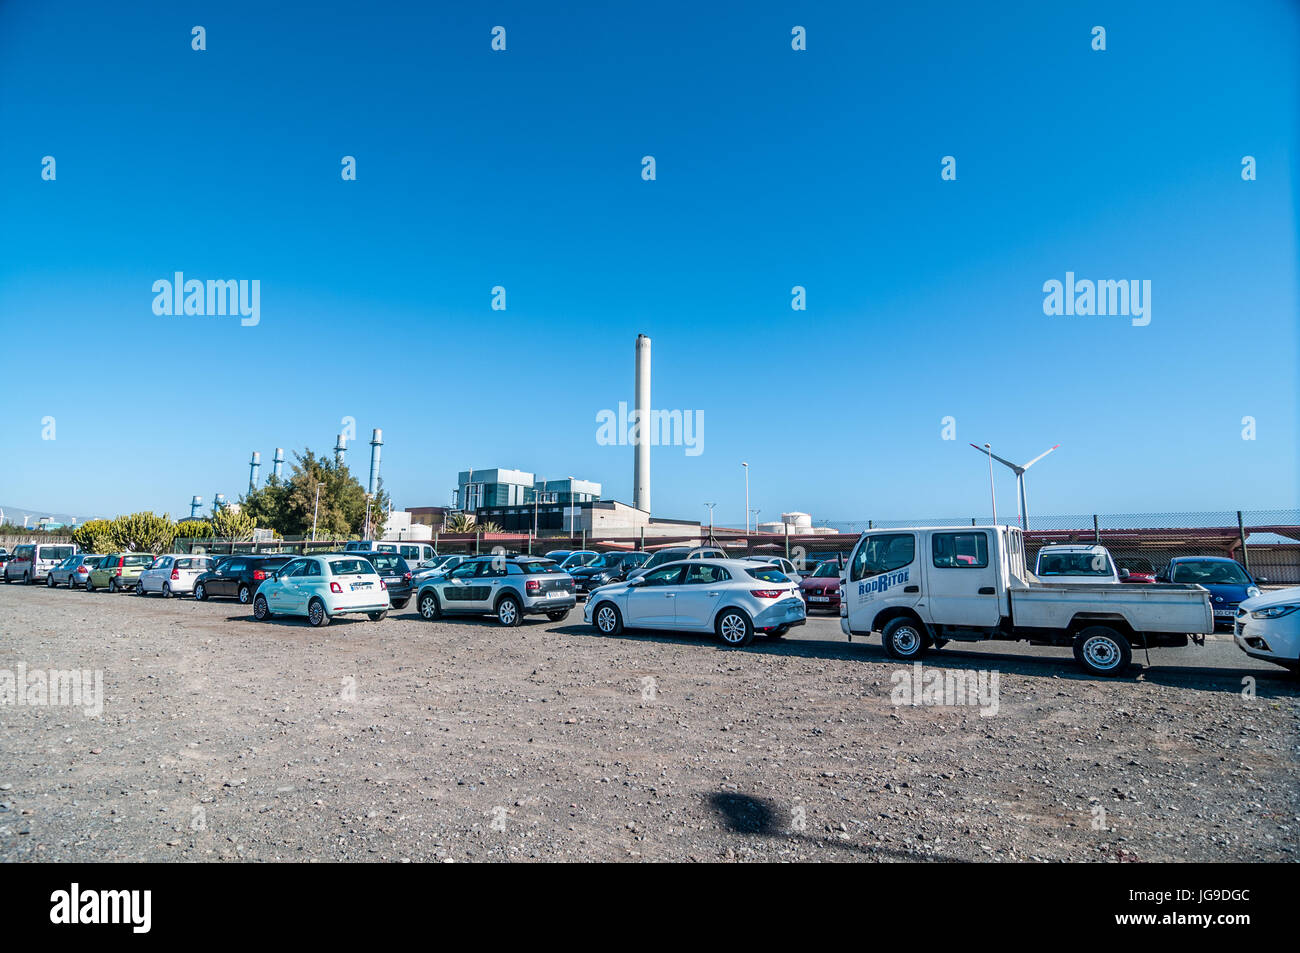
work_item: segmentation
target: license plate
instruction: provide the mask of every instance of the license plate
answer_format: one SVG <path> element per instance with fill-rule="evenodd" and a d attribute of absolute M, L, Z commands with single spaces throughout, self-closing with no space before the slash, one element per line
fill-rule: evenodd
<path fill-rule="evenodd" d="M 567 590 L 560 590 L 553 590 L 548 594 L 552 598 L 563 597 L 567 597 L 569 594 Z"/>
<path fill-rule="evenodd" d="M 1213 614 L 1217 617 L 1221 617 L 1234 618 L 1236 615 L 1236 610 L 1215 610 Z"/>
<path fill-rule="evenodd" d="M 402 582 L 401 577 L 385 577 L 385 582 L 389 584 L 393 584 Z"/>
<path fill-rule="evenodd" d="M 809 601 L 822 602 L 829 602 L 831 597 L 825 596 L 818 596 L 814 595 L 809 597 Z"/>
<path fill-rule="evenodd" d="M 361 582 L 357 583 L 351 583 L 351 590 L 354 591 L 361 589 L 367 589 L 372 587 L 372 583 L 368 582 Z"/>

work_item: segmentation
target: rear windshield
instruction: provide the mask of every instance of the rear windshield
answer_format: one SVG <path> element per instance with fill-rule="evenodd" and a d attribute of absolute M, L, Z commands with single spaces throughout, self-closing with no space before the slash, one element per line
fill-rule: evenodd
<path fill-rule="evenodd" d="M 198 569 L 207 567 L 209 560 L 202 558 L 178 558 L 175 563 L 175 567 L 179 569 Z"/>
<path fill-rule="evenodd" d="M 122 565 L 127 566 L 147 566 L 152 564 L 155 557 L 147 554 L 132 554 L 124 557 Z"/>
<path fill-rule="evenodd" d="M 74 554 L 74 550 L 72 546 L 56 545 L 58 546 L 41 546 L 39 549 L 39 558 L 46 559 L 64 560 Z"/>
<path fill-rule="evenodd" d="M 405 572 L 405 566 L 398 556 L 388 553 L 382 553 L 382 554 L 371 556 L 369 560 L 378 572 L 382 573 Z"/>
<path fill-rule="evenodd" d="M 746 573 L 754 578 L 765 582 L 778 583 L 789 583 L 790 579 L 776 567 L 760 565 L 757 565 L 752 568 L 746 568 Z"/>
<path fill-rule="evenodd" d="M 1112 574 L 1112 568 L 1109 561 L 1103 553 L 1052 553 L 1040 555 L 1037 574 L 1042 577 L 1063 575 L 1070 576 L 1096 576 L 1105 577 Z"/>
<path fill-rule="evenodd" d="M 333 575 L 363 575 L 374 574 L 375 570 L 367 560 L 361 559 L 336 559 L 329 562 Z"/>
<path fill-rule="evenodd" d="M 661 550 L 652 555 L 649 560 L 645 563 L 646 568 L 655 568 L 666 563 L 680 559 L 685 557 L 687 550 L 680 549 L 678 550 Z"/>
<path fill-rule="evenodd" d="M 551 562 L 533 561 L 526 561 L 517 563 L 521 572 L 525 574 L 538 574 L 555 572 L 557 571 L 555 563 Z"/>

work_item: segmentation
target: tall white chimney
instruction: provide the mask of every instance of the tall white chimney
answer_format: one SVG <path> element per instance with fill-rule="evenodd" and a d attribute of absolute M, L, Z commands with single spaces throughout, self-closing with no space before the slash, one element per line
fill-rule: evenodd
<path fill-rule="evenodd" d="M 381 449 L 383 442 L 381 429 L 375 428 L 371 439 L 372 452 L 369 487 L 369 495 L 373 497 L 376 493 L 378 488 L 380 468 Z"/>
<path fill-rule="evenodd" d="M 253 451 L 250 461 L 250 468 L 249 491 L 254 491 L 256 487 L 260 465 L 260 452 Z"/>
<path fill-rule="evenodd" d="M 273 474 L 277 480 L 282 479 L 282 472 L 284 460 L 283 448 L 276 448 L 274 453 L 273 464 Z"/>
<path fill-rule="evenodd" d="M 634 471 L 633 506 L 649 513 L 651 504 L 650 493 L 651 338 L 641 333 L 636 340 L 634 432 Z"/>
<path fill-rule="evenodd" d="M 339 433 L 337 437 L 335 449 L 335 461 L 338 466 L 343 466 L 345 462 L 346 445 L 343 434 Z"/>

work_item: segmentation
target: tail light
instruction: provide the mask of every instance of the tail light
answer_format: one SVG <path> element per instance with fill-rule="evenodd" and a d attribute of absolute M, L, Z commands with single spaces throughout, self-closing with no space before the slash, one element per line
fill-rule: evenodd
<path fill-rule="evenodd" d="M 180 579 L 179 569 L 174 568 L 170 574 L 170 578 L 172 581 L 176 581 Z"/>
<path fill-rule="evenodd" d="M 404 582 L 409 583 L 412 579 L 412 573 L 408 571 L 404 575 Z"/>
<path fill-rule="evenodd" d="M 763 589 L 761 590 L 751 590 L 751 595 L 759 598 L 770 599 L 779 598 L 782 594 L 783 590 L 775 589 Z"/>
<path fill-rule="evenodd" d="M 334 593 L 340 594 L 344 591 L 341 586 L 338 582 L 331 582 L 330 585 L 331 592 Z"/>
<path fill-rule="evenodd" d="M 121 577 L 122 575 L 122 570 L 121 568 L 117 568 L 115 572 L 116 577 Z"/>
<path fill-rule="evenodd" d="M 381 590 L 387 590 L 387 582 L 381 579 L 380 582 Z"/>
<path fill-rule="evenodd" d="M 260 581 L 268 578 L 268 574 L 265 570 L 254 570 L 253 575 L 253 579 L 256 581 Z"/>
<path fill-rule="evenodd" d="M 88 567 L 84 565 L 78 566 L 76 571 L 80 574 L 85 574 L 89 572 Z"/>
<path fill-rule="evenodd" d="M 536 579 L 530 579 L 525 582 L 526 593 L 533 594 L 537 593 L 541 591 L 541 581 Z"/>

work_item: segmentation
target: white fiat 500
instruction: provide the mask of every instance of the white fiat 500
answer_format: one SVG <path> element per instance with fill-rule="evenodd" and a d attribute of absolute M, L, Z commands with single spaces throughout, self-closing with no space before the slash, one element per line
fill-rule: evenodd
<path fill-rule="evenodd" d="M 366 558 L 346 553 L 326 553 L 295 559 L 274 571 L 272 578 L 261 585 L 254 600 L 254 617 L 264 621 L 275 615 L 306 616 L 312 627 L 326 626 L 335 615 L 364 613 L 372 622 L 386 618 L 390 603 L 386 585 Z"/>
<path fill-rule="evenodd" d="M 625 627 L 715 633 L 725 646 L 743 646 L 751 642 L 757 632 L 776 639 L 807 620 L 805 605 L 794 582 L 775 567 L 751 561 L 726 559 L 692 559 L 665 564 L 629 581 L 602 587 L 592 593 L 584 609 L 585 620 L 606 635 L 619 634 Z"/>

